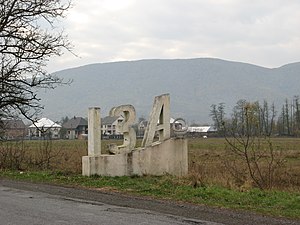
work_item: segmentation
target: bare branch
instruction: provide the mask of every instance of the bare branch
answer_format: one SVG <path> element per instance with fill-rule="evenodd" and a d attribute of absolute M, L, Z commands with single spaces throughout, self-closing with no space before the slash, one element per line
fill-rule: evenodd
<path fill-rule="evenodd" d="M 59 85 L 71 82 L 69 81 L 64 81 L 60 78 L 52 74 L 48 74 L 45 68 L 50 57 L 55 56 L 60 56 L 63 48 L 70 51 L 71 46 L 63 31 L 55 28 L 55 23 L 60 19 L 64 17 L 71 4 L 69 1 L 53 0 L 0 0 L 0 79 L 1 83 L 0 96 L 0 114 L 1 118 L 11 116 L 19 113 L 28 119 L 43 108 L 40 104 L 40 100 L 37 96 L 37 91 L 42 88 L 54 88 Z"/>

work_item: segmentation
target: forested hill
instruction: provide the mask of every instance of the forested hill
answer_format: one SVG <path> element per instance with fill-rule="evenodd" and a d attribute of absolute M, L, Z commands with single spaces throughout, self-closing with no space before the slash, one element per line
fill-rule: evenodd
<path fill-rule="evenodd" d="M 244 99 L 253 101 L 266 99 L 270 103 L 274 102 L 279 111 L 285 99 L 290 99 L 295 95 L 300 94 L 300 63 L 294 63 L 271 69 L 249 64 L 209 58 L 201 58 L 197 59 L 153 60 L 143 60 L 93 64 L 65 70 L 55 73 L 65 79 L 73 79 L 73 83 L 69 86 L 58 87 L 54 90 L 41 93 L 42 101 L 45 105 L 44 116 L 57 120 L 64 116 L 87 116 L 87 107 L 100 106 L 104 117 L 112 107 L 124 104 L 130 104 L 134 105 L 139 116 L 148 117 L 153 101 L 154 96 L 164 93 L 171 93 L 171 113 L 173 117 L 182 117 L 190 121 L 205 123 L 210 122 L 209 113 L 211 105 L 224 102 L 228 113 L 239 99 Z"/>

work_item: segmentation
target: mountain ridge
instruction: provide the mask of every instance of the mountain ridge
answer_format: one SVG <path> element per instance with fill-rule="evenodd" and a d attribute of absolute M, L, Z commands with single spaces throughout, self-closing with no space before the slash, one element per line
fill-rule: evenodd
<path fill-rule="evenodd" d="M 210 123 L 209 115 L 210 105 L 225 102 L 227 114 L 239 99 L 245 99 L 251 101 L 263 101 L 274 102 L 279 110 L 285 98 L 290 98 L 299 93 L 298 87 L 300 83 L 300 62 L 287 64 L 277 68 L 268 68 L 247 63 L 230 61 L 214 58 L 195 58 L 193 59 L 146 59 L 131 61 L 96 63 L 63 70 L 53 73 L 64 79 L 73 79 L 73 83 L 69 86 L 59 87 L 54 90 L 41 93 L 42 102 L 45 106 L 44 115 L 57 120 L 64 116 L 86 116 L 88 107 L 95 106 L 101 106 L 103 116 L 107 115 L 111 107 L 124 104 L 132 104 L 136 108 L 138 116 L 148 117 L 151 109 L 154 96 L 164 93 L 170 93 L 171 99 L 171 116 L 176 117 L 182 117 L 188 120 L 203 123 Z"/>
<path fill-rule="evenodd" d="M 223 59 L 210 57 L 204 57 L 202 58 L 175 58 L 169 59 L 157 58 L 143 59 L 131 60 L 113 61 L 94 63 L 87 64 L 74 67 L 70 68 L 68 68 L 53 72 L 54 73 L 56 73 L 68 70 L 76 69 L 78 68 L 91 66 L 96 65 L 110 64 L 121 63 L 139 62 L 142 61 L 164 61 L 183 60 L 200 60 L 198 59 L 205 60 L 214 60 L 232 63 L 236 63 L 249 65 L 271 70 L 275 69 L 279 69 L 279 68 L 295 64 L 300 64 L 300 60 L 299 62 L 295 62 L 284 64 L 280 66 L 271 68 L 272 67 L 269 67 L 257 65 L 250 63 Z"/>

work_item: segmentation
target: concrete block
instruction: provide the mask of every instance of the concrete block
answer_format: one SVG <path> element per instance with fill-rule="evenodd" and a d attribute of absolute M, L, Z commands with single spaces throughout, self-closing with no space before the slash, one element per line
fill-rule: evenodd
<path fill-rule="evenodd" d="M 188 156 L 187 139 L 170 139 L 155 145 L 137 149 L 129 153 L 123 153 L 115 155 L 86 156 L 83 157 L 83 175 L 88 176 L 95 174 L 106 176 L 112 176 L 153 175 L 160 175 L 169 174 L 177 176 L 185 176 L 188 172 Z"/>

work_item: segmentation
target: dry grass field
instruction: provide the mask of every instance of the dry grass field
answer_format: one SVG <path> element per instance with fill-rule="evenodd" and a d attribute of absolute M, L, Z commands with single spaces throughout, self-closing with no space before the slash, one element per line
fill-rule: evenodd
<path fill-rule="evenodd" d="M 221 185 L 226 187 L 244 189 L 248 189 L 254 186 L 250 180 L 246 179 L 243 181 L 236 175 L 241 174 L 247 169 L 244 162 L 240 159 L 236 159 L 227 148 L 223 138 L 210 138 L 206 139 L 189 139 L 189 145 L 190 175 L 204 184 L 214 184 Z M 292 138 L 275 138 L 271 140 L 275 150 L 282 163 L 275 172 L 274 183 L 274 187 L 279 190 L 298 191 L 300 190 L 300 139 Z M 229 166 L 234 160 L 235 166 L 233 170 Z M 265 160 L 262 165 L 265 163 Z"/>
<path fill-rule="evenodd" d="M 81 174 L 81 157 L 87 154 L 87 140 L 54 140 L 52 141 L 35 141 L 13 142 L 0 142 L 0 169 L 39 170 L 48 170 L 59 171 L 68 174 Z M 189 139 L 189 177 L 192 185 L 201 186 L 211 184 L 232 188 L 245 189 L 251 189 L 254 185 L 249 179 L 240 179 L 236 174 L 241 174 L 245 170 L 245 166 L 241 160 L 238 160 L 228 153 L 224 138 L 209 138 L 205 139 L 199 138 Z M 300 191 L 300 138 L 274 138 L 272 141 L 275 151 L 280 152 L 280 157 L 284 159 L 283 163 L 276 171 L 273 188 L 280 190 L 295 191 Z M 116 142 L 121 145 L 121 140 L 102 140 L 102 153 L 107 152 L 106 147 L 109 143 Z M 234 161 L 234 172 L 228 166 Z"/>

